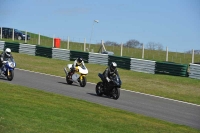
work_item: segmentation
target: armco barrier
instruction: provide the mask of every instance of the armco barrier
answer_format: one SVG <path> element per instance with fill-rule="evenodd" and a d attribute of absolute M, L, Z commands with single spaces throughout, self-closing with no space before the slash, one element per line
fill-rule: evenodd
<path fill-rule="evenodd" d="M 118 66 L 118 68 L 121 68 L 134 71 L 149 73 L 162 74 L 172 75 L 177 76 L 181 76 L 193 78 L 200 79 L 200 68 L 199 70 L 200 65 L 190 63 L 190 66 L 188 70 L 188 65 L 184 64 L 180 64 L 169 62 L 158 62 L 139 59 L 133 58 L 123 57 L 119 56 L 107 55 L 96 53 L 92 53 L 77 51 L 55 48 L 25 44 L 12 43 L 8 42 L 0 41 L 0 51 L 2 51 L 9 47 L 10 49 L 11 47 L 12 52 L 23 53 L 32 55 L 39 56 L 64 60 L 69 60 L 73 61 L 79 56 L 83 57 L 84 61 L 87 63 L 93 63 L 97 64 L 108 65 L 112 62 L 116 62 Z M 34 51 L 35 48 L 35 53 Z M 155 67 L 154 65 L 155 62 Z M 189 69 L 189 74 L 188 72 Z"/>
<path fill-rule="evenodd" d="M 196 64 L 194 64 L 190 63 L 189 66 L 189 77 L 191 78 L 200 79 L 200 65 Z"/>
<path fill-rule="evenodd" d="M 70 59 L 70 50 L 65 49 L 53 48 L 52 49 L 52 58 L 57 59 L 69 61 Z"/>
<path fill-rule="evenodd" d="M 22 44 L 20 43 L 19 49 L 19 53 L 21 53 L 35 56 L 36 45 L 26 44 Z"/>
<path fill-rule="evenodd" d="M 107 54 L 103 54 L 95 53 L 90 52 L 89 55 L 89 63 L 96 64 L 106 65 L 107 67 L 108 63 L 108 55 Z"/>
<path fill-rule="evenodd" d="M 48 47 L 40 46 L 36 46 L 36 50 L 35 53 L 36 51 L 35 55 L 37 56 L 41 56 L 49 58 L 52 58 L 52 48 Z"/>
<path fill-rule="evenodd" d="M 134 58 L 131 58 L 131 66 L 130 70 L 140 72 L 148 73 L 155 74 L 155 62 L 157 61 L 146 60 Z"/>
<path fill-rule="evenodd" d="M 3 51 L 4 49 L 5 41 L 0 41 L 0 51 Z"/>
<path fill-rule="evenodd" d="M 80 57 L 82 57 L 85 63 L 88 63 L 89 53 L 88 52 L 84 52 L 78 51 L 70 50 L 70 60 L 73 61 L 77 58 Z"/>
<path fill-rule="evenodd" d="M 156 62 L 155 70 L 155 74 L 163 74 L 176 76 L 180 76 L 187 77 L 188 75 L 187 71 L 188 69 L 188 65 L 180 64 L 169 62 Z"/>
<path fill-rule="evenodd" d="M 12 52 L 16 52 L 19 53 L 19 45 L 21 44 L 17 43 L 5 42 L 4 49 L 5 51 L 6 48 L 10 48 Z"/>
<path fill-rule="evenodd" d="M 121 68 L 125 69 L 130 70 L 130 61 L 131 59 L 127 57 L 122 57 L 118 56 L 108 55 L 108 65 L 112 63 L 110 62 L 116 62 L 117 63 L 117 67 L 120 68 Z"/>

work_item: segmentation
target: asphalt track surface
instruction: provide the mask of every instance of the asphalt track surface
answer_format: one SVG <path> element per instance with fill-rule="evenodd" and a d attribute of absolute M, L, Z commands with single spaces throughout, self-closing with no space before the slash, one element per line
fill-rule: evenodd
<path fill-rule="evenodd" d="M 153 96 L 151 95 L 128 91 L 122 89 L 121 94 L 118 100 L 114 100 L 110 98 L 106 97 L 100 97 L 96 95 L 95 88 L 96 84 L 92 83 L 88 83 L 84 88 L 79 86 L 79 84 L 72 83 L 72 85 L 68 85 L 64 77 L 60 77 L 56 76 L 43 74 L 35 72 L 26 71 L 26 70 L 15 69 L 15 76 L 12 81 L 8 81 L 1 78 L 0 80 L 6 82 L 13 84 L 21 85 L 49 92 L 51 92 L 67 96 L 95 103 L 111 107 L 120 109 L 139 114 L 156 118 L 162 120 L 182 125 L 184 125 L 199 129 L 200 129 L 200 105 L 192 104 L 165 98 Z"/>

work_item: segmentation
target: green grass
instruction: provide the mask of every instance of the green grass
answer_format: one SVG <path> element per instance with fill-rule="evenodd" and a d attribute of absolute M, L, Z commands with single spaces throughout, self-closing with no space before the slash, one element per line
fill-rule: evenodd
<path fill-rule="evenodd" d="M 124 111 L 108 107 L 103 106 L 85 101 L 75 99 L 68 97 L 63 96 L 34 89 L 11 84 L 0 81 L 1 86 L 0 89 L 0 132 L 3 133 L 134 133 L 138 132 L 145 133 L 145 132 L 152 133 L 192 133 L 196 133 L 200 132 L 200 130 L 195 129 L 185 126 L 170 123 L 137 114 L 131 113 Z"/>
<path fill-rule="evenodd" d="M 122 88 L 124 89 L 145 93 L 160 96 L 174 99 L 197 104 L 200 104 L 200 83 L 198 79 L 193 79 L 186 77 L 170 76 L 166 75 L 150 74 L 143 73 L 126 70 L 118 68 L 120 76 L 122 80 Z M 17 68 L 25 69 L 54 75 L 65 77 L 65 74 L 63 68 L 68 66 L 66 65 L 74 62 L 70 61 L 66 61 L 55 59 L 51 59 L 43 57 L 26 55 L 26 54 L 13 53 L 13 55 L 15 59 L 17 64 Z M 107 66 L 100 65 L 94 64 L 90 64 L 86 63 L 87 69 L 88 67 L 89 72 L 87 76 L 87 81 L 89 82 L 96 83 L 100 81 L 100 79 L 98 76 L 99 71 L 100 73 L 104 71 Z"/>
<path fill-rule="evenodd" d="M 168 61 L 178 63 L 184 64 L 188 64 L 192 62 L 192 54 L 175 52 L 170 52 L 169 50 L 168 57 Z M 166 51 L 152 50 L 145 49 L 144 55 L 144 59 L 150 60 L 161 61 L 166 61 Z M 130 48 L 124 47 L 123 50 L 123 56 L 131 57 L 133 58 L 137 58 L 141 59 L 142 57 L 142 49 L 134 48 Z M 84 51 L 84 40 L 81 41 L 83 42 L 77 42 L 73 41 L 70 37 L 69 45 L 69 49 L 72 50 Z M 41 35 L 40 40 L 41 40 L 40 45 L 43 46 L 52 47 L 53 43 L 53 39 L 54 38 Z M 121 56 L 121 47 L 119 46 L 106 46 L 106 50 L 108 51 L 112 51 L 114 52 L 116 56 Z M 36 34 L 28 32 L 27 35 L 28 33 L 31 37 L 31 40 L 28 40 L 27 43 L 30 44 L 38 45 L 38 34 Z M 99 51 L 100 45 L 96 44 L 91 44 L 91 49 L 92 51 L 97 53 Z M 61 40 L 60 48 L 67 49 L 67 41 L 65 40 Z M 194 58 L 194 62 L 200 62 L 200 54 L 195 54 Z M 17 42 L 24 43 L 24 39 L 23 42 L 21 39 L 21 41 L 9 39 L 2 39 L 2 40 L 10 42 Z M 89 45 L 87 42 L 86 47 L 89 47 Z"/>

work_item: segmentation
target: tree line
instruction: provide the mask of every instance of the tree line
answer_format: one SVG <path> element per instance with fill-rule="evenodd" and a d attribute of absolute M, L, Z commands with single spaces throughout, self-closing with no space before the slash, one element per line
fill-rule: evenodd
<path fill-rule="evenodd" d="M 135 39 L 130 39 L 132 40 L 129 40 L 125 43 L 123 45 L 124 47 L 135 48 L 141 48 L 143 47 L 143 43 L 142 43 Z M 161 43 L 149 42 L 148 42 L 145 47 L 145 49 L 154 50 L 163 50 L 163 45 Z M 109 46 L 119 46 L 122 45 L 118 43 L 113 41 L 106 41 L 105 40 L 104 45 Z"/>
<path fill-rule="evenodd" d="M 142 43 L 139 41 L 135 39 L 130 39 L 132 40 L 129 40 L 125 43 L 123 45 L 124 47 L 135 48 L 141 48 L 143 47 L 143 43 Z M 152 50 L 158 50 L 163 51 L 164 49 L 163 50 L 163 46 L 162 44 L 158 42 L 159 43 L 153 42 L 148 42 L 145 47 L 145 49 Z M 118 43 L 113 41 L 106 41 L 105 40 L 104 45 L 109 46 L 119 46 L 122 45 Z M 194 54 L 200 54 L 200 50 L 194 50 Z M 192 51 L 193 50 L 189 50 L 187 51 L 186 52 L 186 53 L 190 53 L 191 55 Z"/>

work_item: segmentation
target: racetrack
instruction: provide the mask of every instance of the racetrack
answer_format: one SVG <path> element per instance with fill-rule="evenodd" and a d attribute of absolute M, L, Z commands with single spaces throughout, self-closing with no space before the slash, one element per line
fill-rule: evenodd
<path fill-rule="evenodd" d="M 77 84 L 68 85 L 63 77 L 52 76 L 43 74 L 37 73 L 16 69 L 15 70 L 15 76 L 12 82 L 5 80 L 1 79 L 1 81 L 7 82 L 11 83 L 38 89 L 59 94 L 68 96 L 79 99 L 85 100 L 91 102 L 116 108 L 136 113 L 141 114 L 152 117 L 171 122 L 183 125 L 185 125 L 200 129 L 200 105 L 191 104 L 173 100 L 143 94 L 129 91 L 121 90 L 121 94 L 119 99 L 115 100 L 105 97 L 100 97 L 96 96 L 95 89 L 95 84 L 87 83 L 86 87 L 82 88 Z"/>

